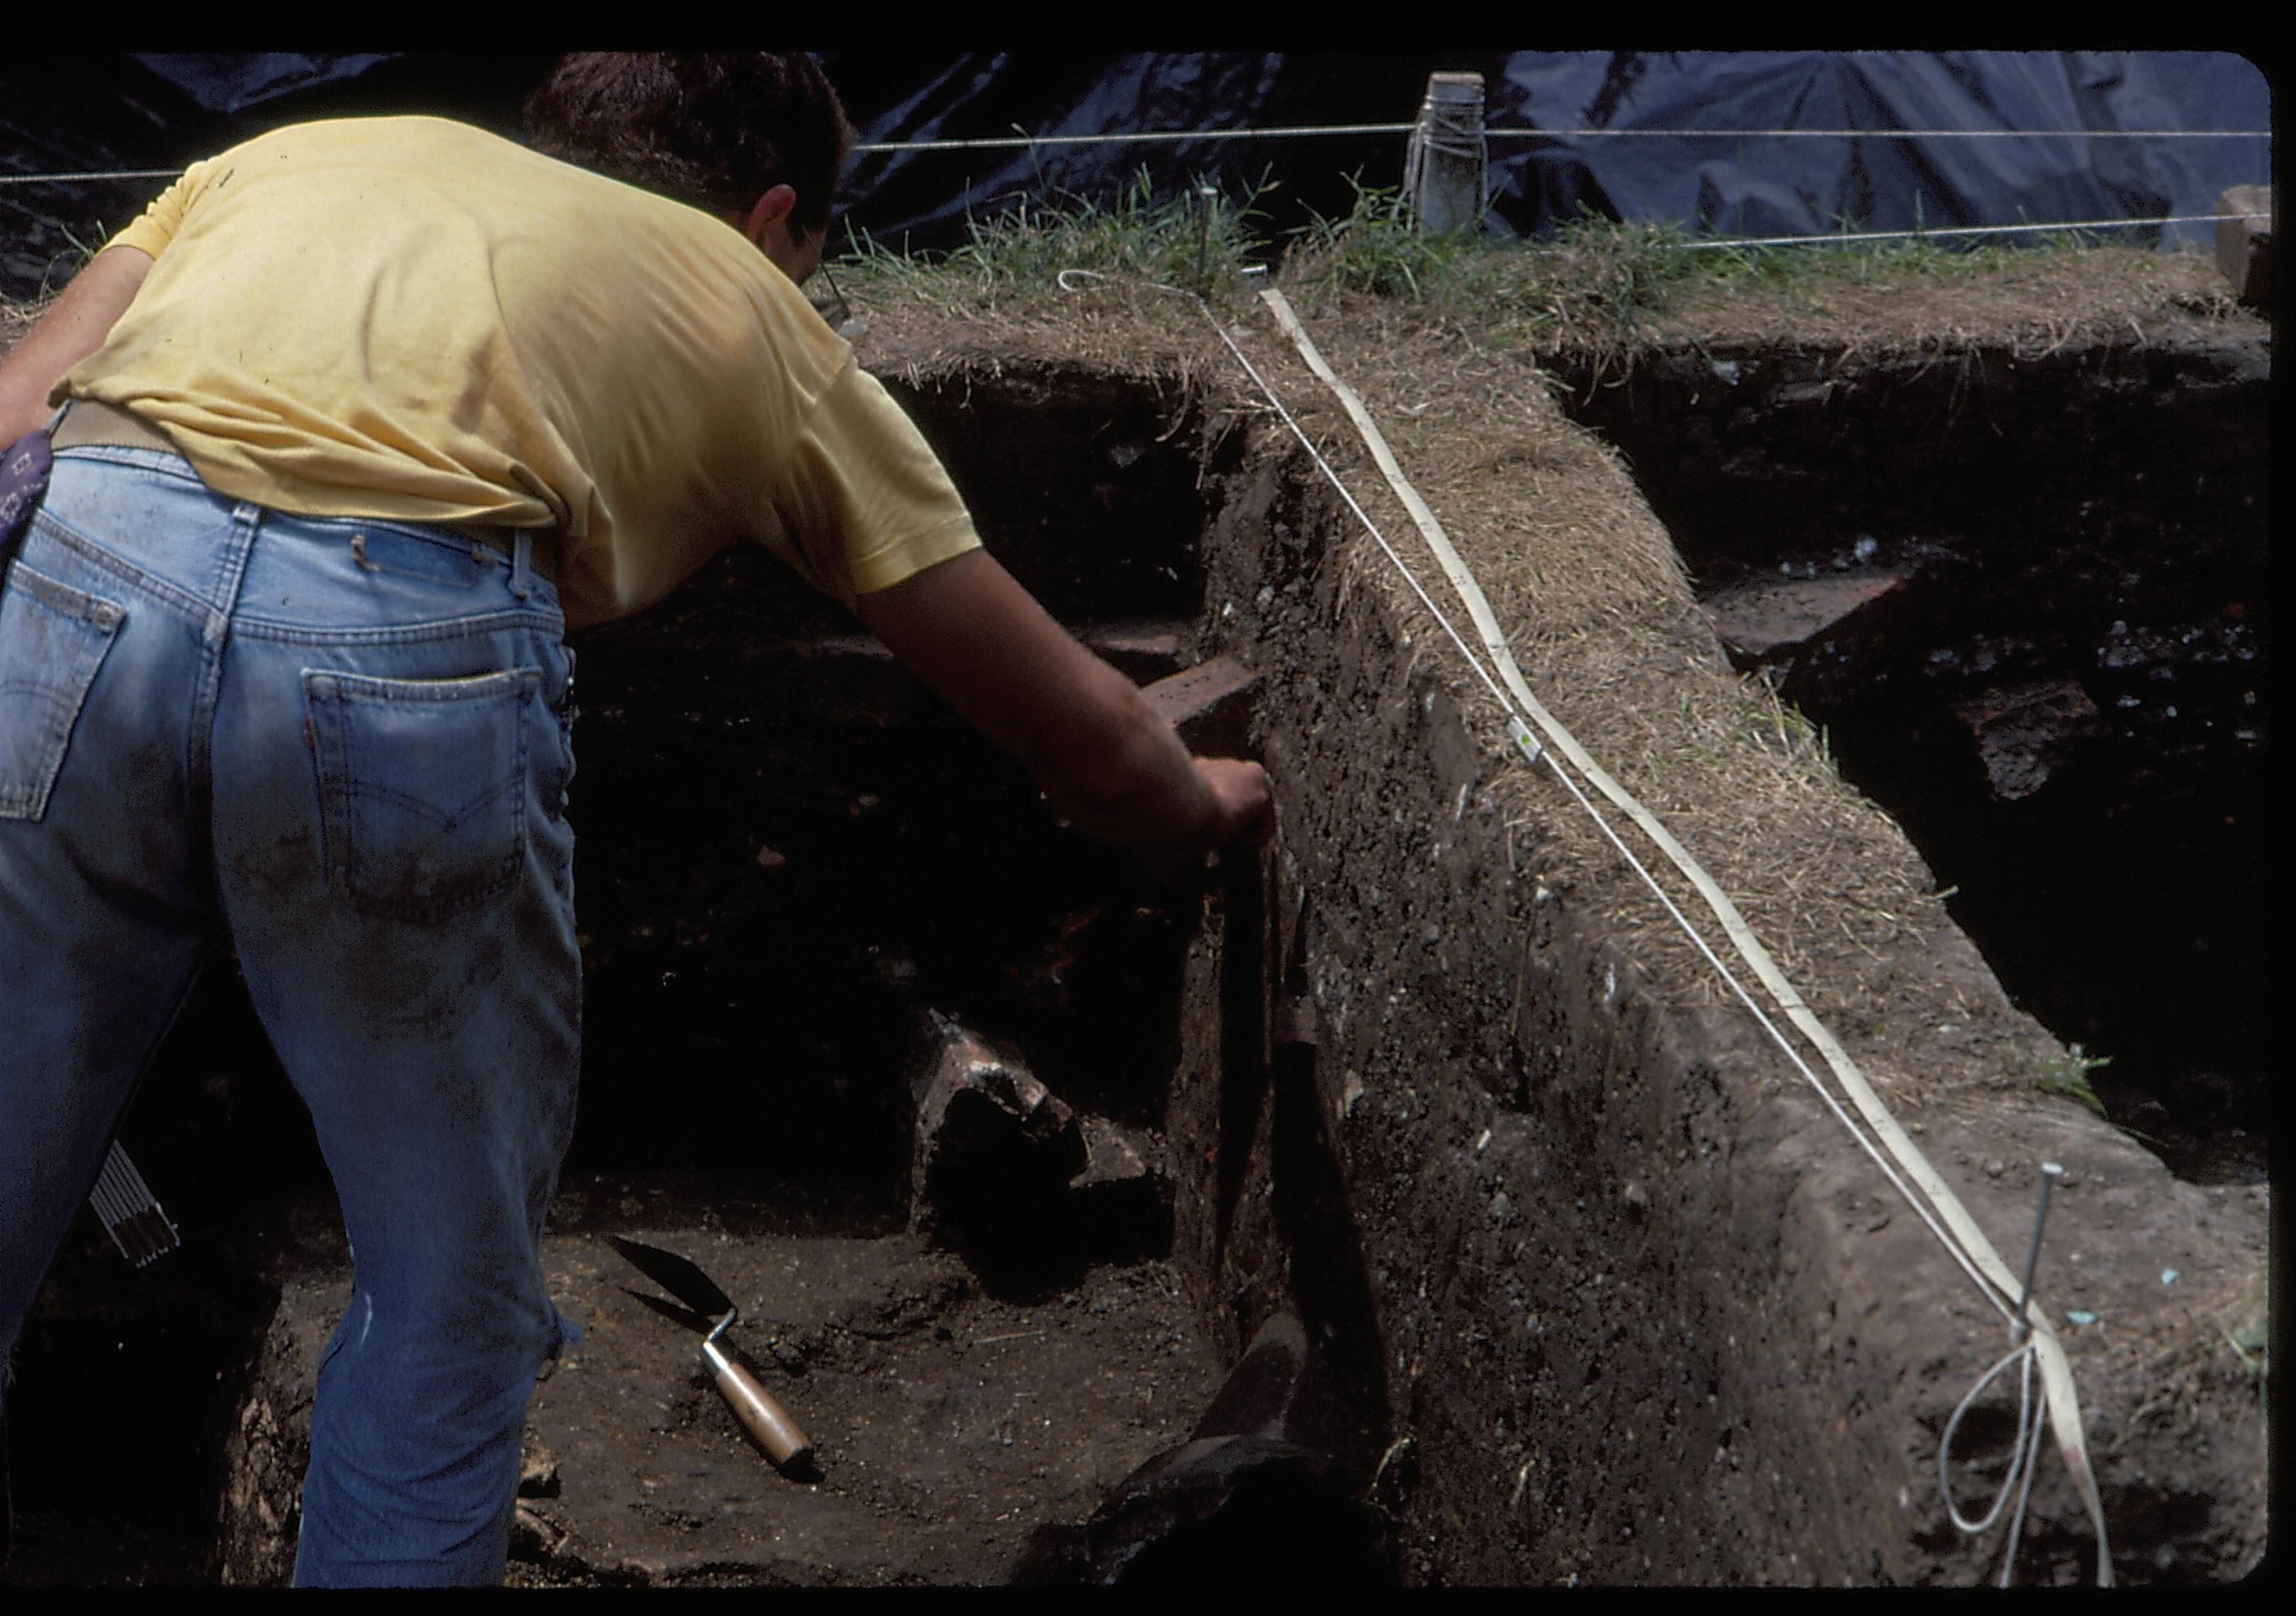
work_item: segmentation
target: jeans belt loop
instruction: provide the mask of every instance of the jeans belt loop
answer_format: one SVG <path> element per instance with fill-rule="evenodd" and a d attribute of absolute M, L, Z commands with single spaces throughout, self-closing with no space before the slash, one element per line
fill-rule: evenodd
<path fill-rule="evenodd" d="M 509 583 L 515 598 L 527 599 L 536 576 L 555 585 L 558 575 L 558 534 L 555 529 L 518 529 L 479 523 L 459 522 L 435 524 L 475 544 L 483 546 L 511 564 L 513 572 Z"/>

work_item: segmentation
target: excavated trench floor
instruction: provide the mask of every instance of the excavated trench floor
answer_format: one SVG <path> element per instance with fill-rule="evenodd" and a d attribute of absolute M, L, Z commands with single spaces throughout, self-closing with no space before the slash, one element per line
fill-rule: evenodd
<path fill-rule="evenodd" d="M 994 1295 L 959 1256 L 908 1233 L 792 1235 L 784 1218 L 744 1198 L 743 1181 L 589 1174 L 562 1193 L 544 1258 L 555 1297 L 586 1331 L 538 1389 L 532 1408 L 511 1581 L 516 1586 L 978 1584 L 1007 1581 L 1035 1530 L 1049 1522 L 1082 1523 L 1116 1483 L 1152 1454 L 1182 1441 L 1217 1390 L 1221 1368 L 1203 1351 L 1185 1285 L 1167 1260 L 1099 1265 L 1050 1296 L 1024 1300 Z M 699 1373 L 690 1337 L 630 1295 L 648 1287 L 598 1235 L 627 1235 L 691 1256 L 729 1292 L 743 1312 L 730 1338 L 817 1445 L 810 1472 L 779 1474 Z M 271 1340 L 299 1366 L 317 1353 L 348 1293 L 340 1275 L 291 1285 L 281 1305 L 300 1333 Z M 236 1580 L 275 1575 L 253 1518 L 284 1497 L 284 1470 L 259 1472 L 242 1452 Z"/>
<path fill-rule="evenodd" d="M 583 1113 L 545 1255 L 559 1304 L 585 1333 L 537 1390 L 511 1580 L 526 1586 L 1052 1582 L 1103 1578 L 1133 1548 L 1158 1576 L 1434 1582 L 1967 1580 L 1979 1573 L 1933 1501 L 1934 1433 L 1995 1337 L 1806 1102 L 1751 1098 L 1774 1061 L 1726 1012 L 1683 1010 L 1548 887 L 1536 830 L 1505 821 L 1460 715 L 1381 609 L 1327 562 L 1349 534 L 1330 501 L 1193 386 L 1090 372 L 972 367 L 903 389 L 1004 560 L 1064 620 L 1144 683 L 1234 654 L 1260 683 L 1208 719 L 1276 774 L 1287 827 L 1276 849 L 1181 894 L 1054 826 L 1025 777 L 956 725 L 870 641 L 750 554 L 725 557 L 658 613 L 581 638 L 578 857 L 587 988 Z M 349 1278 L 309 1130 L 227 973 L 193 1015 L 124 1136 L 187 1235 L 184 1251 L 132 1276 L 80 1229 L 26 1333 L 14 1443 L 18 1582 L 273 1582 L 288 1574 L 313 1372 Z M 2098 1396 L 2124 1573 L 2210 1581 L 2253 1557 L 2248 1433 L 2217 1418 L 2226 1367 L 2180 1360 L 2166 1415 L 2102 1336 L 2081 1343 Z M 2167 1252 L 2189 1286 L 2227 1284 L 2260 1235 L 2262 1187 L 2176 1185 L 2129 1141 L 2077 1113 L 2017 1134 L 2075 1169 L 2085 1302 L 2144 1295 Z M 728 1338 L 816 1443 L 817 1470 L 779 1473 L 750 1441 L 607 1234 L 693 1258 L 742 1309 Z M 977 1103 L 964 1149 L 919 1132 L 956 1027 L 1053 1095 L 1027 1124 Z M 2030 1213 L 1997 1126 L 1939 1118 L 1928 1136 L 2004 1251 Z M 2044 1579 L 2079 1579 L 2088 1545 L 2078 1506 L 2057 1479 L 2038 1488 L 2026 1562 Z M 1290 1317 L 1305 1344 L 1270 1383 L 1238 1362 Z M 1919 963 L 1997 999 L 1984 964 L 1956 937 Z M 2010 1440 L 1993 1410 L 1969 1427 L 1964 1497 Z M 1915 1315 L 1934 1304 L 1959 1320 L 1943 1345 Z"/>
<path fill-rule="evenodd" d="M 2110 1113 L 2188 1178 L 2258 1184 L 2267 1176 L 2270 1110 L 2269 849 L 2268 342 L 2253 335 L 2021 354 L 2005 345 L 1890 362 L 1723 344 L 1660 352 L 1603 386 L 1582 365 L 1568 374 L 1567 411 L 1617 445 L 1680 551 L 1732 655 L 1826 729 L 1844 775 L 1903 824 L 2013 998 L 2101 1063 L 2088 1076 Z"/>

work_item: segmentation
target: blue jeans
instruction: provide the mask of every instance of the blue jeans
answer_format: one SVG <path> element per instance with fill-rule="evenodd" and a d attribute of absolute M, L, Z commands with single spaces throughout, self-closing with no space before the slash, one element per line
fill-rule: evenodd
<path fill-rule="evenodd" d="M 301 1584 L 484 1584 L 501 1579 L 530 1390 L 564 1330 L 538 1264 L 539 1235 L 574 1117 L 581 996 L 564 792 L 572 773 L 570 667 L 554 591 L 526 562 L 442 529 L 377 521 L 301 519 L 212 495 L 181 459 L 152 450 L 86 447 L 59 453 L 50 491 L 0 590 L 0 1354 L 12 1346 L 46 1269 L 94 1179 L 133 1087 L 209 953 L 229 937 L 269 1038 L 315 1121 L 354 1251 L 354 1295 L 320 1366 L 296 1579 Z"/>

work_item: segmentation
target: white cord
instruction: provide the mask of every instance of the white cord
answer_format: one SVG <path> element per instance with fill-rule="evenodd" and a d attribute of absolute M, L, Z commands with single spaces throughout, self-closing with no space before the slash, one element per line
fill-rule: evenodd
<path fill-rule="evenodd" d="M 184 172 L 181 168 L 162 169 L 136 169 L 0 175 L 0 185 L 18 185 L 87 183 L 144 178 L 176 178 Z"/>
<path fill-rule="evenodd" d="M 2175 224 L 2213 224 L 2271 218 L 2268 211 L 2189 216 L 2139 217 L 2120 219 L 1910 229 L 1686 242 L 1676 243 L 1682 251 L 1737 247 L 1823 244 L 1908 238 L 1921 239 L 2008 234 L 2050 231 L 2088 231 L 2154 226 Z"/>
<path fill-rule="evenodd" d="M 1587 138 L 1674 138 L 1704 140 L 1757 138 L 1851 140 L 2068 139 L 2071 140 L 2271 138 L 2271 130 L 1964 129 L 1836 129 L 1546 128 L 1514 127 L 1486 127 L 1486 138 L 1566 140 Z M 1030 135 L 959 139 L 863 143 L 852 148 L 856 154 L 945 150 L 1017 150 L 1070 145 L 1185 144 L 1209 141 L 1408 134 L 1418 128 L 1417 123 L 1377 123 L 1214 129 Z"/>
<path fill-rule="evenodd" d="M 2031 1382 L 2038 1351 L 2032 1338 L 2028 1337 L 1988 1371 L 1962 1399 L 1945 1427 L 1939 1448 L 1939 1485 L 1953 1522 L 1964 1534 L 1974 1536 L 1988 1529 L 2000 1514 L 2013 1488 L 2016 1490 L 2016 1506 L 2011 1517 L 1997 1586 L 2005 1589 L 2011 1586 L 2016 1553 L 2026 1515 L 2042 1434 L 2045 1429 L 2046 1393 L 2040 1407 L 2036 1406 Z M 1988 1384 L 2013 1363 L 2020 1365 L 2018 1422 L 2010 1449 L 2010 1465 L 1990 1507 L 1981 1519 L 1972 1522 L 1962 1515 L 1953 1494 L 1949 1472 L 1949 1456 L 1954 1435 L 1964 1415 Z"/>
<path fill-rule="evenodd" d="M 1988 1529 L 1999 1514 L 2019 1477 L 2031 1409 L 2032 1346 L 2030 1341 L 2021 1342 L 1988 1371 L 1960 1400 L 1944 1430 L 1939 1448 L 1939 1487 L 1954 1524 L 1965 1534 L 1975 1535 Z M 1954 1497 L 1948 1470 L 1950 1447 L 1958 1425 L 1972 1405 L 1990 1383 L 2013 1364 L 2021 1365 L 2018 1424 L 2011 1449 L 2012 1464 L 2000 1489 L 1984 1517 L 1972 1522 L 1963 1515 Z"/>

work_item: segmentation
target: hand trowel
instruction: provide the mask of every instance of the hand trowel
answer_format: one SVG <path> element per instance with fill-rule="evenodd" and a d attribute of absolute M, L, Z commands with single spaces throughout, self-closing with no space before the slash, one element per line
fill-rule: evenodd
<path fill-rule="evenodd" d="M 684 1307 L 635 1291 L 628 1292 L 662 1315 L 703 1333 L 700 1354 L 720 1391 L 777 1467 L 786 1472 L 806 1467 L 813 1450 L 810 1440 L 747 1368 L 718 1345 L 719 1338 L 739 1317 L 732 1300 L 691 1260 L 672 1252 L 610 1235 L 610 1243 L 644 1274 L 678 1298 Z"/>

